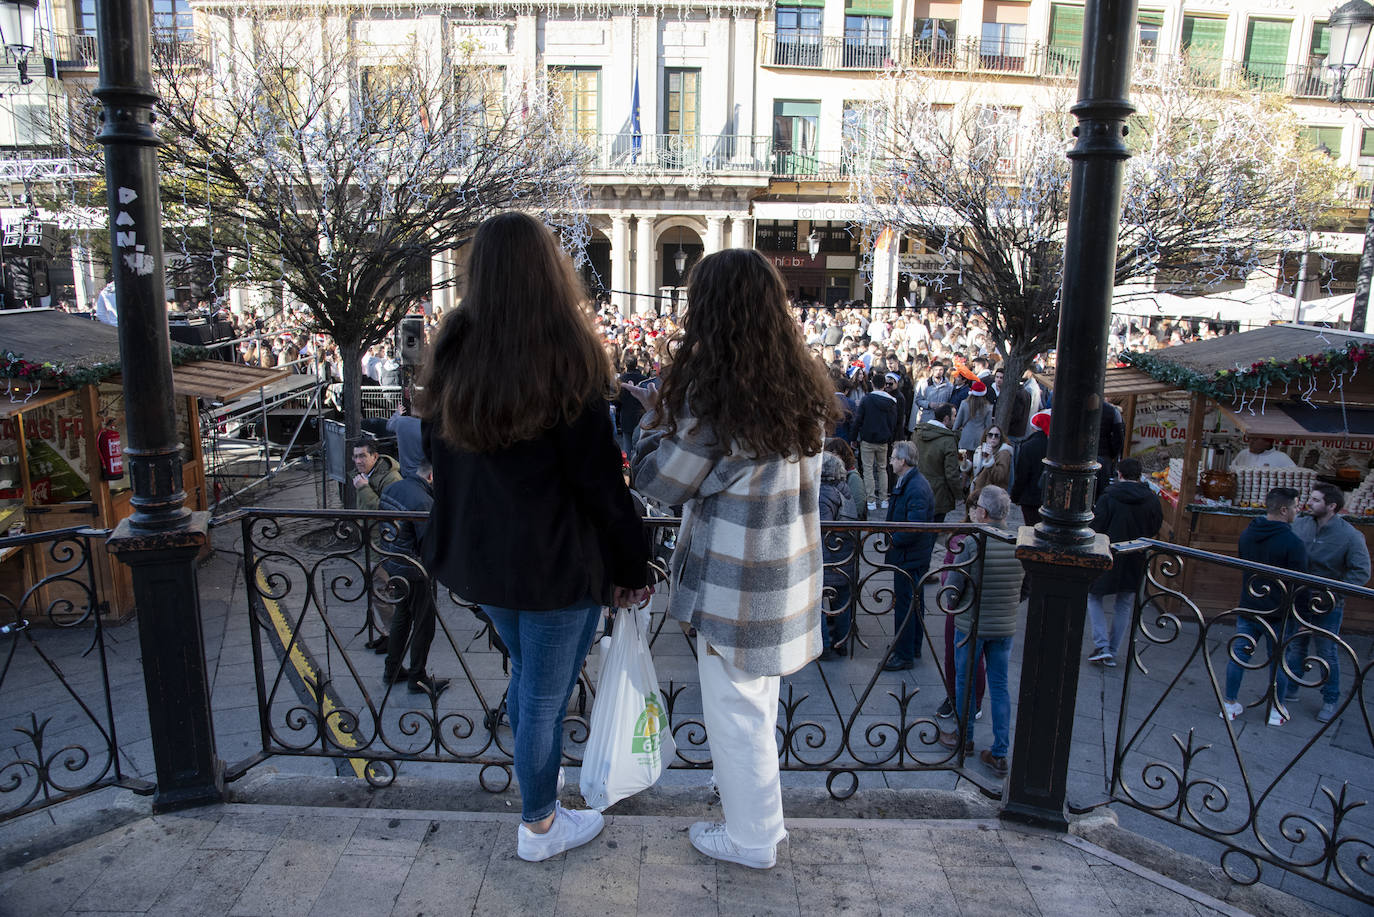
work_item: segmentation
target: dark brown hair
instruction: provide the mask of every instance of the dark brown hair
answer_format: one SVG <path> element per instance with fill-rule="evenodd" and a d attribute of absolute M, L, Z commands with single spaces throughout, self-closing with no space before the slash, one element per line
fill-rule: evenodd
<path fill-rule="evenodd" d="M 822 449 L 824 424 L 838 414 L 828 376 L 821 361 L 806 348 L 801 329 L 789 311 L 786 290 L 776 268 L 753 249 L 729 249 L 706 256 L 694 266 L 689 276 L 686 317 L 671 367 L 664 371 L 660 402 L 664 409 L 659 423 L 675 434 L 679 417 L 687 413 L 710 426 L 720 442 L 740 444 L 754 456 L 817 455 Z"/>
<path fill-rule="evenodd" d="M 445 315 L 425 367 L 423 416 L 434 424 L 442 438 L 455 447 L 480 452 L 496 451 L 535 437 L 559 423 L 573 421 L 593 399 L 610 395 L 613 376 L 610 362 L 593 329 L 582 286 L 571 263 L 548 228 L 531 215 L 512 211 L 486 219 L 478 228 L 467 254 L 467 269 L 461 306 Z"/>

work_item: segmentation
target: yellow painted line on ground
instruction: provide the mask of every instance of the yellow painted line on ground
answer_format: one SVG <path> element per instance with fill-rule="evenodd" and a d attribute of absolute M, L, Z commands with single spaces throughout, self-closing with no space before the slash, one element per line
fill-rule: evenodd
<path fill-rule="evenodd" d="M 289 647 L 288 659 L 301 677 L 306 689 L 317 703 L 321 702 L 312 686 L 321 682 L 321 675 L 301 650 L 299 641 L 293 642 L 294 633 L 290 621 L 278 602 L 267 595 L 270 587 L 260 566 L 256 572 L 259 596 L 272 621 L 282 646 Z M 326 725 L 336 743 L 342 747 L 355 749 L 360 747 L 355 737 L 339 728 L 331 714 L 340 708 L 334 704 L 326 692 L 322 701 Z M 364 778 L 368 761 L 362 758 L 348 758 L 349 764 L 359 778 Z"/>

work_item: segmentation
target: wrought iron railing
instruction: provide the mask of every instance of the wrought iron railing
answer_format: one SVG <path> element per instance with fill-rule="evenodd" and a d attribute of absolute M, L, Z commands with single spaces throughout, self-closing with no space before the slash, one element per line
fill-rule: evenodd
<path fill-rule="evenodd" d="M 1172 544 L 1141 540 L 1117 549 L 1146 555 L 1147 573 L 1137 597 L 1110 775 L 1110 799 L 1219 843 L 1221 867 L 1231 879 L 1246 885 L 1260 880 L 1266 866 L 1281 870 L 1374 904 L 1374 824 L 1367 771 L 1374 744 L 1366 686 L 1374 661 L 1356 645 L 1369 643 L 1340 635 L 1339 609 L 1346 599 L 1374 600 L 1374 591 Z M 1223 715 L 1228 675 L 1244 709 L 1234 720 Z M 1335 717 L 1324 723 L 1316 719 L 1318 696 L 1336 702 Z M 1180 711 L 1178 701 L 1186 694 L 1192 701 Z M 1219 599 L 1198 600 L 1200 592 Z"/>
<path fill-rule="evenodd" d="M 0 560 L 16 559 L 28 551 L 27 561 L 43 573 L 26 589 L 18 578 L 0 586 L 0 609 L 0 739 L 5 758 L 0 764 L 0 820 L 11 818 L 107 786 L 117 785 L 142 793 L 152 793 L 153 785 L 125 774 L 121 763 L 106 653 L 105 634 L 92 550 L 109 533 L 80 528 L 65 529 L 0 538 Z"/>
<path fill-rule="evenodd" d="M 383 682 L 383 661 L 364 647 L 382 631 L 387 605 L 403 600 L 412 583 L 434 586 L 418 562 L 394 551 L 398 520 L 424 516 L 336 511 L 279 512 L 253 509 L 240 514 L 259 708 L 261 749 L 229 770 L 233 779 L 272 754 L 350 759 L 359 775 L 380 786 L 393 780 L 400 762 L 450 762 L 480 765 L 482 786 L 499 791 L 511 782 L 512 746 L 503 701 L 505 661 L 495 636 L 474 606 L 438 587 L 438 627 L 427 668 L 453 682 L 437 697 Z M 955 588 L 940 585 L 956 568 L 936 564 L 923 574 L 916 589 L 926 621 L 925 648 L 943 680 L 943 620 L 976 605 L 984 547 L 992 530 L 969 525 L 824 524 L 830 614 L 853 613 L 840 641 L 853 652 L 832 662 L 818 662 L 783 680 L 778 731 L 781 768 L 826 773 L 828 790 L 838 799 L 854 793 L 865 773 L 954 770 L 993 796 L 999 783 L 953 739 L 940 743 L 942 722 L 951 733 L 954 721 L 937 719 L 935 712 L 947 695 L 943 685 L 925 692 L 906 675 L 883 670 L 894 639 L 895 580 L 913 575 L 882 561 L 893 532 L 918 530 L 973 538 L 978 548 L 959 567 L 973 584 L 960 599 Z M 670 584 L 659 582 L 652 618 L 652 644 L 678 754 L 671 767 L 701 769 L 712 766 L 696 680 L 695 645 L 661 610 Z M 567 764 L 579 764 L 586 736 L 599 656 L 591 653 L 565 727 Z M 678 519 L 650 519 L 661 567 L 666 565 Z"/>
<path fill-rule="evenodd" d="M 596 134 L 584 136 L 581 141 L 590 148 L 590 172 L 676 174 L 764 174 L 768 173 L 771 137 L 725 134 L 638 134 L 626 131 L 618 134 Z"/>

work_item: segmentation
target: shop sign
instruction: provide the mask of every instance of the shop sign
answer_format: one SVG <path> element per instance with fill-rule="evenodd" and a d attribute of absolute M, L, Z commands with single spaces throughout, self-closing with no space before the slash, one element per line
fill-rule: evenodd
<path fill-rule="evenodd" d="M 901 272 L 911 274 L 957 273 L 962 269 L 959 264 L 937 253 L 907 253 L 898 255 L 898 265 Z"/>

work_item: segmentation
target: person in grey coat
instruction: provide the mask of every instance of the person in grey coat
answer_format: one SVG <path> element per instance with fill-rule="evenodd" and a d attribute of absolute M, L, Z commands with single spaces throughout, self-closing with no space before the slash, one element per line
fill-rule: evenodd
<path fill-rule="evenodd" d="M 1308 573 L 1359 586 L 1364 585 L 1371 577 L 1371 559 L 1364 535 L 1339 514 L 1344 504 L 1344 494 L 1337 486 L 1319 482 L 1312 488 L 1308 503 L 1309 514 L 1294 521 L 1293 531 L 1307 548 Z M 1302 677 L 1310 639 L 1315 642 L 1317 657 L 1327 664 L 1326 676 L 1320 684 L 1323 703 L 1315 718 L 1322 723 L 1330 723 L 1336 716 L 1341 696 L 1339 654 L 1334 638 L 1340 634 L 1345 598 L 1336 592 L 1333 606 L 1327 611 L 1298 611 L 1305 622 L 1330 634 L 1299 633 L 1288 643 L 1285 656 L 1286 667 L 1292 676 Z M 1302 685 L 1295 679 L 1288 683 L 1285 700 L 1296 700 Z"/>

